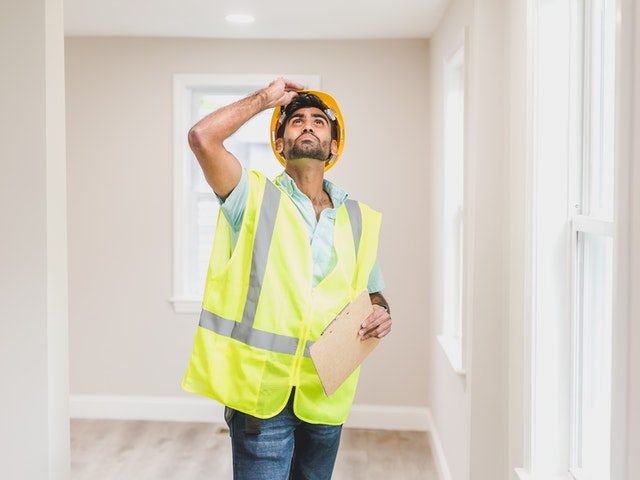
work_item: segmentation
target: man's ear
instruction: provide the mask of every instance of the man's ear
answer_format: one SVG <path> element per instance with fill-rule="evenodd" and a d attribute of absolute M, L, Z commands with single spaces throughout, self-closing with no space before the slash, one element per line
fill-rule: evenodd
<path fill-rule="evenodd" d="M 284 142 L 282 137 L 278 138 L 277 138 L 275 142 L 275 148 L 278 153 L 282 154 L 283 150 Z"/>
<path fill-rule="evenodd" d="M 337 154 L 338 150 L 338 143 L 335 139 L 331 141 L 331 151 L 332 155 L 333 155 Z"/>

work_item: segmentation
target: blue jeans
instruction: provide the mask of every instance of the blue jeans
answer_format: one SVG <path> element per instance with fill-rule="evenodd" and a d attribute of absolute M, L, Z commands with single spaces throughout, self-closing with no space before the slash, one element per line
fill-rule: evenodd
<path fill-rule="evenodd" d="M 225 408 L 225 419 L 229 427 L 232 445 L 234 480 L 330 480 L 333 470 L 341 436 L 342 426 L 322 425 L 310 424 L 297 418 L 293 412 L 293 391 L 288 403 L 278 415 L 268 419 L 260 419 L 229 408 Z"/>

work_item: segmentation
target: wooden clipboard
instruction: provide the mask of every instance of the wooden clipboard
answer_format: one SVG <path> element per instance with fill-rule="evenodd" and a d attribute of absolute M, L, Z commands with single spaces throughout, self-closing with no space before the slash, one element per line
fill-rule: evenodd
<path fill-rule="evenodd" d="M 332 395 L 380 342 L 378 338 L 373 337 L 363 341 L 359 335 L 362 323 L 374 310 L 367 290 L 363 290 L 354 300 L 345 307 L 342 311 L 326 328 L 322 335 L 309 349 L 311 358 L 321 381 L 326 396 Z"/>

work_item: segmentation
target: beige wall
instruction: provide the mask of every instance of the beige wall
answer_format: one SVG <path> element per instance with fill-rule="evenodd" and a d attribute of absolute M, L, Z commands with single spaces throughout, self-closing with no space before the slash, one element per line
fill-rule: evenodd
<path fill-rule="evenodd" d="M 432 297 L 430 313 L 428 401 L 453 480 L 478 480 L 506 478 L 508 465 L 509 405 L 508 374 L 508 319 L 509 173 L 506 150 L 509 130 L 507 126 L 508 104 L 505 94 L 508 84 L 507 15 L 509 4 L 506 0 L 479 1 L 457 0 L 451 4 L 430 42 L 431 79 L 432 147 L 433 169 L 430 175 L 432 196 L 432 261 L 434 268 L 431 273 Z M 467 174 L 465 195 L 470 199 L 465 219 L 470 258 L 469 284 L 470 297 L 466 297 L 469 314 L 466 321 L 466 376 L 454 372 L 436 339 L 442 320 L 442 247 L 439 227 L 442 209 L 443 147 L 443 62 L 457 44 L 464 27 L 468 27 L 466 151 Z"/>
<path fill-rule="evenodd" d="M 179 385 L 188 357 L 198 315 L 175 314 L 168 300 L 172 294 L 172 79 L 173 73 L 273 73 L 320 74 L 323 87 L 339 99 L 346 119 L 348 139 L 342 161 L 328 176 L 356 197 L 384 212 L 379 258 L 388 288 L 384 291 L 392 305 L 394 330 L 365 365 L 356 402 L 364 404 L 426 406 L 429 321 L 426 275 L 430 270 L 430 226 L 429 127 L 428 43 L 424 41 L 221 41 L 213 40 L 68 38 L 66 43 L 68 139 L 70 319 L 70 375 L 72 394 L 112 395 L 182 396 Z"/>
<path fill-rule="evenodd" d="M 509 53 L 509 156 L 510 160 L 509 171 L 510 180 L 509 215 L 510 242 L 509 247 L 509 325 L 508 329 L 509 345 L 509 431 L 508 450 L 510 471 L 507 478 L 514 479 L 518 478 L 514 470 L 525 466 L 525 431 L 527 424 L 528 409 L 525 404 L 529 397 L 529 387 L 526 383 L 526 369 L 529 362 L 524 360 L 530 355 L 527 330 L 530 321 L 526 313 L 530 308 L 530 284 L 527 253 L 530 249 L 531 221 L 529 213 L 533 199 L 528 180 L 528 140 L 527 98 L 531 80 L 527 76 L 527 56 L 522 53 L 527 51 L 527 5 L 519 0 L 510 0 Z"/>
<path fill-rule="evenodd" d="M 0 378 L 2 393 L 0 397 L 0 462 L 2 478 L 33 480 L 63 480 L 69 478 L 69 455 L 67 294 L 64 75 L 63 5 L 61 0 L 9 0 L 0 3 L 0 102 L 2 114 L 0 118 L 0 221 L 2 236 L 0 243 Z"/>
<path fill-rule="evenodd" d="M 468 388 L 469 395 L 470 439 L 469 471 L 471 480 L 508 478 L 508 409 L 508 364 L 509 250 L 509 171 L 513 160 L 507 154 L 509 133 L 508 112 L 509 103 L 508 90 L 508 26 L 509 0 L 475 0 L 472 40 L 472 75 L 470 151 L 474 157 L 475 193 L 474 244 L 473 309 L 469 355 L 471 359 Z"/>
<path fill-rule="evenodd" d="M 443 116 L 444 101 L 443 92 L 443 64 L 446 57 L 451 54 L 456 47 L 463 29 L 471 25 L 473 13 L 473 0 L 456 0 L 451 4 L 434 35 L 430 39 L 430 68 L 431 82 L 430 97 L 431 127 L 431 147 L 432 169 L 428 175 L 431 209 L 429 232 L 430 239 L 433 249 L 428 255 L 434 268 L 429 272 L 430 284 L 428 305 L 430 318 L 428 340 L 428 402 L 453 480 L 460 480 L 468 478 L 468 397 L 466 389 L 466 378 L 455 373 L 436 338 L 440 332 L 443 308 L 442 273 L 442 241 L 441 228 L 443 205 L 442 201 L 443 195 Z"/>

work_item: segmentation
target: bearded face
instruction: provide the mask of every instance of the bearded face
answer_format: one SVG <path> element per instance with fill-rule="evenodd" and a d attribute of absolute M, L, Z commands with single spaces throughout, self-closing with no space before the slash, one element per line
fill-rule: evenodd
<path fill-rule="evenodd" d="M 288 161 L 305 158 L 318 160 L 324 162 L 333 154 L 337 153 L 337 141 L 331 139 L 331 124 L 323 111 L 313 106 L 296 110 L 288 120 L 282 137 L 276 140 L 276 148 L 284 157 Z"/>
<path fill-rule="evenodd" d="M 294 139 L 289 138 L 285 139 L 283 155 L 288 161 L 304 158 L 309 158 L 324 161 L 328 159 L 331 153 L 331 139 L 322 141 L 313 134 L 307 132 L 301 134 L 298 138 Z"/>

